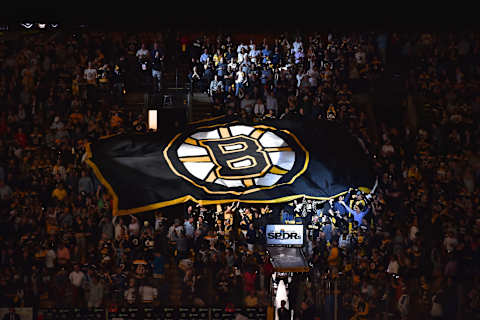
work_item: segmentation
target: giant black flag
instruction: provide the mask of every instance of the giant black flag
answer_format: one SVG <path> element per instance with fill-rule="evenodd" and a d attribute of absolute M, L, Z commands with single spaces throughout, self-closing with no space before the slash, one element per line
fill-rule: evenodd
<path fill-rule="evenodd" d="M 120 135 L 100 140 L 87 148 L 87 162 L 94 171 L 97 177 L 114 197 L 113 215 L 120 215 L 147 211 L 191 200 L 204 204 L 226 203 L 236 201 L 254 203 L 278 203 L 304 197 L 321 200 L 336 197 L 344 193 L 351 187 L 371 189 L 375 181 L 369 159 L 356 139 L 337 124 L 325 121 L 297 121 L 273 120 L 260 123 L 246 123 L 231 119 L 221 118 L 189 125 L 179 134 Z"/>

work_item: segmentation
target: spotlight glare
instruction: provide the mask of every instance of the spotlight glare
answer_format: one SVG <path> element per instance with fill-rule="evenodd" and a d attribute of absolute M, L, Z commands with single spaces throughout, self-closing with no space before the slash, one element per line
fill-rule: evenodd
<path fill-rule="evenodd" d="M 44 23 L 38 23 L 38 27 L 41 29 L 44 29 L 46 26 L 46 24 Z"/>
<path fill-rule="evenodd" d="M 21 25 L 26 28 L 29 29 L 34 25 L 31 23 L 22 23 Z"/>
<path fill-rule="evenodd" d="M 51 27 L 54 28 L 58 27 L 58 24 L 50 24 Z"/>

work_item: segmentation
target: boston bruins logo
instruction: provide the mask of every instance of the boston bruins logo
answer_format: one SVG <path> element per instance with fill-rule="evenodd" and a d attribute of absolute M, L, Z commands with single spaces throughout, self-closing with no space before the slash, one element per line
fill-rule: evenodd
<path fill-rule="evenodd" d="M 197 128 L 192 132 L 178 135 L 173 139 L 165 150 L 164 155 L 170 167 L 175 174 L 210 193 L 219 194 L 227 193 L 240 195 L 291 183 L 307 169 L 309 154 L 293 134 L 286 130 L 280 130 L 270 126 L 258 125 L 224 124 Z"/>

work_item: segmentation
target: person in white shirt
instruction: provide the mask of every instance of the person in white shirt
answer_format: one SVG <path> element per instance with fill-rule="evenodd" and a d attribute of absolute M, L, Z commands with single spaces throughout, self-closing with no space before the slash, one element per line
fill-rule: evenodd
<path fill-rule="evenodd" d="M 128 227 L 129 234 L 134 236 L 138 236 L 140 231 L 140 226 L 138 220 L 135 216 L 131 216 L 132 219 L 131 222 Z"/>
<path fill-rule="evenodd" d="M 210 93 L 210 94 L 213 98 L 216 94 L 219 94 L 223 92 L 224 90 L 224 85 L 222 81 L 218 79 L 218 75 L 214 75 L 214 79 L 211 82 L 209 87 Z"/>
<path fill-rule="evenodd" d="M 419 231 L 418 226 L 417 228 L 416 222 L 415 224 L 411 226 L 410 230 L 410 234 L 409 237 L 410 241 L 414 241 L 416 238 L 417 234 Z"/>
<path fill-rule="evenodd" d="M 79 264 L 76 264 L 73 271 L 69 274 L 69 279 L 72 286 L 72 301 L 79 301 L 83 300 L 83 286 L 85 279 L 85 275 L 80 269 L 80 268 Z"/>
<path fill-rule="evenodd" d="M 443 243 L 445 248 L 449 253 L 453 251 L 456 247 L 458 245 L 458 241 L 455 237 L 453 233 L 453 232 L 450 231 L 445 239 Z"/>
<path fill-rule="evenodd" d="M 269 91 L 266 97 L 266 110 L 268 111 L 273 110 L 273 112 L 276 116 L 277 115 L 278 109 L 278 101 L 276 97 L 274 95 L 272 90 L 270 93 Z"/>
<path fill-rule="evenodd" d="M 387 268 L 387 273 L 394 275 L 398 274 L 399 268 L 399 264 L 396 255 L 394 255 L 391 259 Z"/>
<path fill-rule="evenodd" d="M 255 44 L 253 40 L 250 40 L 250 45 L 249 43 L 248 47 L 250 50 L 254 50 L 256 45 Z"/>
<path fill-rule="evenodd" d="M 71 283 L 74 287 L 80 288 L 82 285 L 85 278 L 85 277 L 84 273 L 80 270 L 80 266 L 78 264 L 74 266 L 74 270 L 69 274 L 69 279 Z"/>
<path fill-rule="evenodd" d="M 301 47 L 294 53 L 295 63 L 295 64 L 299 64 L 302 60 L 303 62 L 304 55 L 303 48 Z"/>
<path fill-rule="evenodd" d="M 243 71 L 239 70 L 236 74 L 235 85 L 236 90 L 235 94 L 237 97 L 240 89 L 241 88 L 242 88 L 245 81 L 245 74 Z"/>
<path fill-rule="evenodd" d="M 355 53 L 355 57 L 357 64 L 364 65 L 366 61 L 366 54 L 362 47 L 357 49 L 359 50 Z"/>
<path fill-rule="evenodd" d="M 238 60 L 234 57 L 233 56 L 230 62 L 227 66 L 227 68 L 230 68 L 232 70 L 236 70 L 238 65 L 237 61 L 235 60 Z"/>
<path fill-rule="evenodd" d="M 88 308 L 99 308 L 101 305 L 103 300 L 104 292 L 104 287 L 102 283 L 97 277 L 98 276 L 93 276 L 90 283 L 89 287 L 87 303 Z"/>
<path fill-rule="evenodd" d="M 147 284 L 144 285 L 139 287 L 139 293 L 142 300 L 142 303 L 152 303 L 157 297 L 158 293 L 157 289 L 152 287 Z"/>
<path fill-rule="evenodd" d="M 260 50 L 258 50 L 254 47 L 256 46 L 254 44 L 253 47 L 250 51 L 248 56 L 249 56 L 251 62 L 255 64 L 257 60 L 257 56 L 258 58 L 261 54 Z"/>
<path fill-rule="evenodd" d="M 149 56 L 149 52 L 147 48 L 146 47 L 145 43 L 142 43 L 141 46 L 141 48 L 136 52 L 136 56 L 139 61 L 145 59 Z"/>
<path fill-rule="evenodd" d="M 93 65 L 90 61 L 88 64 L 88 68 L 84 70 L 84 78 L 87 82 L 87 84 L 94 85 L 96 85 L 97 71 L 97 70 L 93 68 Z"/>
<path fill-rule="evenodd" d="M 297 37 L 295 41 L 294 41 L 292 45 L 293 45 L 293 49 L 294 53 L 297 52 L 298 52 L 299 48 L 303 47 L 302 46 L 302 43 L 299 37 Z"/>
<path fill-rule="evenodd" d="M 300 87 L 302 81 L 305 76 L 305 73 L 304 75 L 300 69 L 299 69 L 297 74 L 296 77 L 297 83 L 297 87 Z"/>
<path fill-rule="evenodd" d="M 62 123 L 59 116 L 56 116 L 54 119 L 54 121 L 50 127 L 50 129 L 56 130 L 58 129 L 62 129 L 64 126 L 63 121 Z"/>
<path fill-rule="evenodd" d="M 241 42 L 237 48 L 237 53 L 241 53 L 242 49 L 247 50 L 248 50 L 248 46 L 246 45 L 242 42 Z"/>
<path fill-rule="evenodd" d="M 346 233 L 348 234 L 342 233 L 344 234 L 341 234 L 339 239 L 339 243 L 338 247 L 344 250 L 348 249 L 350 245 L 351 241 L 351 237 L 350 234 Z"/>
<path fill-rule="evenodd" d="M 128 304 L 132 305 L 133 304 L 136 302 L 137 294 L 137 289 L 135 286 L 135 279 L 133 278 L 132 277 L 129 281 L 129 287 L 124 293 L 124 298 Z"/>
<path fill-rule="evenodd" d="M 52 247 L 46 252 L 45 261 L 46 268 L 50 270 L 54 268 L 55 266 L 56 253 L 55 252 Z"/>
<path fill-rule="evenodd" d="M 242 100 L 240 104 L 240 109 L 245 111 L 247 114 L 251 114 L 253 108 L 255 103 L 255 100 L 250 98 L 251 97 L 247 94 L 246 93 L 245 99 Z"/>
<path fill-rule="evenodd" d="M 114 216 L 116 217 L 113 217 L 112 221 L 115 227 L 114 228 L 114 236 L 116 240 L 120 240 L 128 231 L 127 228 L 124 223 L 123 219 L 118 217 L 119 216 Z"/>
<path fill-rule="evenodd" d="M 253 108 L 254 114 L 258 117 L 262 117 L 265 113 L 265 106 L 262 100 L 263 99 L 257 99 L 257 101 L 255 105 L 254 106 L 254 110 Z"/>
<path fill-rule="evenodd" d="M 318 85 L 318 79 L 320 76 L 319 71 L 318 73 L 318 68 L 315 66 L 313 66 L 313 68 L 309 70 L 307 74 L 308 74 L 309 78 L 310 86 L 316 88 Z"/>
<path fill-rule="evenodd" d="M 242 49 L 242 51 L 238 53 L 237 60 L 238 64 L 246 63 L 248 58 L 248 51 L 247 51 L 244 49 Z"/>

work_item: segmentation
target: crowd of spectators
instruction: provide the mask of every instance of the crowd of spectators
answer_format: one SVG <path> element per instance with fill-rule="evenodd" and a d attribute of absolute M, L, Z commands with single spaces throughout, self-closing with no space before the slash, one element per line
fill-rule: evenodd
<path fill-rule="evenodd" d="M 282 35 L 256 43 L 234 43 L 233 37 L 199 38 L 190 47 L 193 89 L 211 94 L 215 114 L 237 114 L 244 119 L 256 121 L 267 118 L 300 120 L 307 117 L 335 121 L 359 138 L 372 157 L 380 180 L 372 198 L 358 198 L 354 189 L 347 197 L 325 203 L 306 224 L 319 227 L 309 231 L 304 250 L 312 269 L 308 277 L 298 277 L 296 302 L 289 305 L 301 319 L 331 312 L 327 282 L 338 281 L 342 287 L 340 307 L 343 319 L 374 319 L 384 312 L 407 318 L 414 314 L 447 319 L 461 311 L 463 318 L 474 318 L 479 308 L 478 276 L 479 206 L 480 168 L 478 164 L 480 64 L 476 61 L 480 47 L 479 35 L 427 34 L 414 35 L 344 34 Z M 281 212 L 265 206 L 246 206 L 236 203 L 222 206 L 204 207 L 189 203 L 174 219 L 161 213 L 111 217 L 112 198 L 96 180 L 84 161 L 85 143 L 118 132 L 146 130 L 142 115 L 123 111 L 120 104 L 126 75 L 147 71 L 149 77 L 161 78 L 161 70 L 148 68 L 147 56 L 158 58 L 164 53 L 149 50 L 141 37 L 96 33 L 71 34 L 56 39 L 46 34 L 0 46 L 1 71 L 0 160 L 1 239 L 0 254 L 0 303 L 18 306 L 51 302 L 54 306 L 100 306 L 168 303 L 171 284 L 166 277 L 167 268 L 177 268 L 181 276 L 181 303 L 197 305 L 227 304 L 253 306 L 270 304 L 269 290 L 273 267 L 265 253 L 263 232 L 267 220 Z M 380 79 L 388 63 L 390 49 L 399 54 L 411 71 L 405 82 L 409 103 L 418 106 L 418 130 L 399 122 L 397 127 L 379 121 L 379 140 L 369 134 L 367 111 L 355 105 L 355 94 L 366 90 L 371 80 Z M 344 224 L 339 222 L 350 213 L 354 216 Z"/>
<path fill-rule="evenodd" d="M 141 34 L 60 31 L 55 33 L 39 32 L 2 39 L 0 45 L 0 218 L 1 222 L 0 277 L 0 301 L 2 305 L 38 305 L 41 300 L 54 302 L 59 306 L 77 303 L 92 306 L 101 305 L 106 297 L 113 292 L 111 284 L 121 260 L 110 261 L 111 265 L 103 273 L 84 270 L 84 264 L 101 267 L 103 242 L 113 240 L 109 197 L 92 177 L 90 169 L 84 162 L 85 143 L 114 133 L 134 131 L 146 132 L 146 124 L 140 110 L 124 110 L 123 103 L 127 82 L 133 83 L 142 76 L 145 44 L 150 42 L 153 68 L 148 70 L 158 80 L 161 76 L 155 73 L 155 59 L 163 59 L 164 53 L 159 46 L 163 39 L 161 33 Z"/>
<path fill-rule="evenodd" d="M 416 35 L 392 34 L 388 44 L 396 63 L 410 70 L 404 79 L 405 105 L 414 110 L 407 122 L 417 124 L 413 126 L 398 121 L 394 126 L 378 120 L 378 140 L 372 138 L 367 130 L 368 122 L 365 110 L 352 105 L 352 91 L 359 93 L 369 85 L 359 85 L 358 79 L 381 80 L 386 60 L 386 40 L 383 35 L 354 37 L 330 34 L 323 38 L 319 35 L 295 37 L 291 46 L 286 37 L 265 40 L 261 43 L 232 43 L 231 37 L 217 37 L 216 42 L 199 39 L 194 44 L 199 52 L 192 59 L 192 82 L 211 96 L 214 103 L 214 113 L 236 113 L 245 119 L 257 121 L 263 118 L 300 119 L 311 117 L 337 121 L 361 140 L 375 160 L 379 184 L 372 201 L 368 201 L 372 211 L 365 219 L 346 227 L 331 219 L 318 216 L 324 225 L 307 243 L 306 252 L 317 272 L 314 283 L 322 283 L 320 279 L 340 277 L 346 289 L 342 299 L 342 317 L 360 319 L 378 316 L 383 312 L 407 318 L 409 312 L 439 318 L 454 318 L 457 312 L 468 318 L 478 313 L 478 235 L 480 224 L 478 217 L 480 168 L 479 163 L 479 69 L 478 52 L 480 45 L 478 34 L 422 33 Z M 325 290 L 318 291 L 325 297 L 321 304 L 329 313 Z M 345 211 L 338 200 L 329 206 Z"/>
<path fill-rule="evenodd" d="M 260 120 L 265 117 L 271 118 L 290 119 L 300 116 L 310 117 L 316 119 L 336 118 L 347 121 L 352 118 L 362 117 L 352 105 L 352 91 L 366 90 L 365 84 L 372 80 L 379 78 L 384 68 L 386 39 L 382 35 L 376 36 L 371 34 L 345 35 L 322 34 L 317 33 L 312 35 L 298 35 L 293 38 L 286 37 L 284 33 L 274 38 L 264 38 L 262 43 L 256 43 L 252 40 L 248 43 L 233 43 L 230 36 L 217 35 L 216 42 L 212 42 L 206 37 L 196 40 L 191 47 L 191 71 L 189 75 L 194 90 L 208 93 L 217 107 L 216 112 L 234 112 L 249 120 Z"/>

